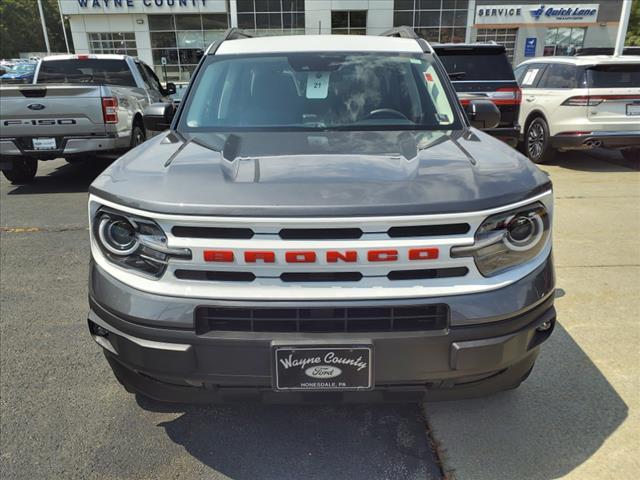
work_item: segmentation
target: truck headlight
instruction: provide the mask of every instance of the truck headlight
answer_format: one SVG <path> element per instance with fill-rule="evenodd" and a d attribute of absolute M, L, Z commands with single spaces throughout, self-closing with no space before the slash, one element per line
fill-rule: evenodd
<path fill-rule="evenodd" d="M 546 244 L 550 231 L 549 215 L 544 205 L 540 203 L 536 203 L 524 207 L 488 217 L 480 226 L 476 232 L 474 245 L 453 247 L 451 251 L 451 257 L 460 257 L 473 256 L 477 267 L 481 274 L 487 277 L 496 275 L 508 269 L 527 262 L 537 256 Z"/>
<path fill-rule="evenodd" d="M 93 223 L 93 233 L 97 243 L 105 257 L 116 265 L 158 278 L 163 274 L 170 258 L 191 259 L 191 250 L 183 248 L 171 248 L 167 246 L 167 237 L 159 226 L 151 220 L 133 216 L 108 209 L 101 209 L 97 213 Z"/>

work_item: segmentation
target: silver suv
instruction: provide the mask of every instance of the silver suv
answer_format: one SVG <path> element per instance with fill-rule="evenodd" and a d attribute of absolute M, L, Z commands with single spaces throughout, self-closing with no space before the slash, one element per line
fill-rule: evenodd
<path fill-rule="evenodd" d="M 465 115 L 442 65 L 428 44 L 404 29 L 381 37 L 319 36 L 251 38 L 233 29 L 206 53 L 177 112 L 163 105 L 151 106 L 144 117 L 148 127 L 158 129 L 170 122 L 170 129 L 127 153 L 98 177 L 90 187 L 91 253 L 89 330 L 125 389 L 160 400 L 202 402 L 252 398 L 275 402 L 400 400 L 469 397 L 517 387 L 527 376 L 556 322 L 551 235 L 553 200 L 550 179 L 517 151 L 472 126 L 497 126 L 500 113 L 490 100 L 471 100 Z"/>

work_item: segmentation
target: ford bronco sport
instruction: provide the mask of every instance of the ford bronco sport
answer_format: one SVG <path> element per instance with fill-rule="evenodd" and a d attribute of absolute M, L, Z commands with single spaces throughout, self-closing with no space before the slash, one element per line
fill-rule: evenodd
<path fill-rule="evenodd" d="M 465 115 L 445 71 L 429 44 L 404 28 L 379 36 L 312 36 L 251 38 L 234 28 L 207 50 L 177 111 L 164 104 L 149 106 L 144 115 L 148 130 L 169 129 L 122 156 L 91 184 L 89 202 L 91 253 L 89 330 L 126 390 L 162 401 L 210 402 L 252 398 L 268 402 L 348 402 L 441 399 L 477 396 L 517 387 L 530 373 L 542 344 L 555 328 L 554 279 L 551 250 L 552 194 L 550 179 L 520 153 L 474 127 L 497 126 L 500 113 L 490 100 L 471 100 Z"/>

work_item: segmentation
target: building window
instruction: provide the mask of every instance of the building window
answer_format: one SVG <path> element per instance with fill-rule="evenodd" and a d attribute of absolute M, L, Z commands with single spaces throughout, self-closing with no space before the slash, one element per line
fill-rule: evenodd
<path fill-rule="evenodd" d="M 394 0 L 394 26 L 408 26 L 413 28 L 419 36 L 431 42 L 456 43 L 465 42 L 469 0 Z"/>
<path fill-rule="evenodd" d="M 492 41 L 505 47 L 506 54 L 510 62 L 513 62 L 518 30 L 517 28 L 502 29 L 484 28 L 478 28 L 476 39 L 477 42 L 486 43 Z"/>
<path fill-rule="evenodd" d="M 304 0 L 237 0 L 238 23 L 238 27 L 259 36 L 294 34 L 305 34 Z"/>
<path fill-rule="evenodd" d="M 341 34 L 366 35 L 366 30 L 367 10 L 360 10 L 356 11 L 331 11 L 331 20 L 332 34 Z"/>
<path fill-rule="evenodd" d="M 136 45 L 135 32 L 93 32 L 88 34 L 89 38 L 89 42 L 90 52 L 96 54 L 118 54 L 134 56 L 138 55 Z"/>
<path fill-rule="evenodd" d="M 545 56 L 551 56 L 555 55 L 564 56 L 569 56 L 574 55 L 578 49 L 583 47 L 586 29 L 585 27 L 567 28 L 569 27 L 562 27 L 558 28 L 548 28 L 545 35 L 545 44 L 543 54 Z"/>
<path fill-rule="evenodd" d="M 220 38 L 229 25 L 228 13 L 216 14 L 152 15 L 148 16 L 153 61 L 155 70 L 159 77 L 167 81 L 189 81 L 193 72 L 205 49 L 216 40 Z"/>

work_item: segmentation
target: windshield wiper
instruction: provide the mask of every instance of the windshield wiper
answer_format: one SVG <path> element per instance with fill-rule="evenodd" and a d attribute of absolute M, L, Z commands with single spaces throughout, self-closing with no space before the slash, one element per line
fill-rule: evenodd
<path fill-rule="evenodd" d="M 448 74 L 448 75 L 451 80 L 455 80 L 460 79 L 466 77 L 466 72 L 460 71 L 462 72 L 452 72 Z"/>

